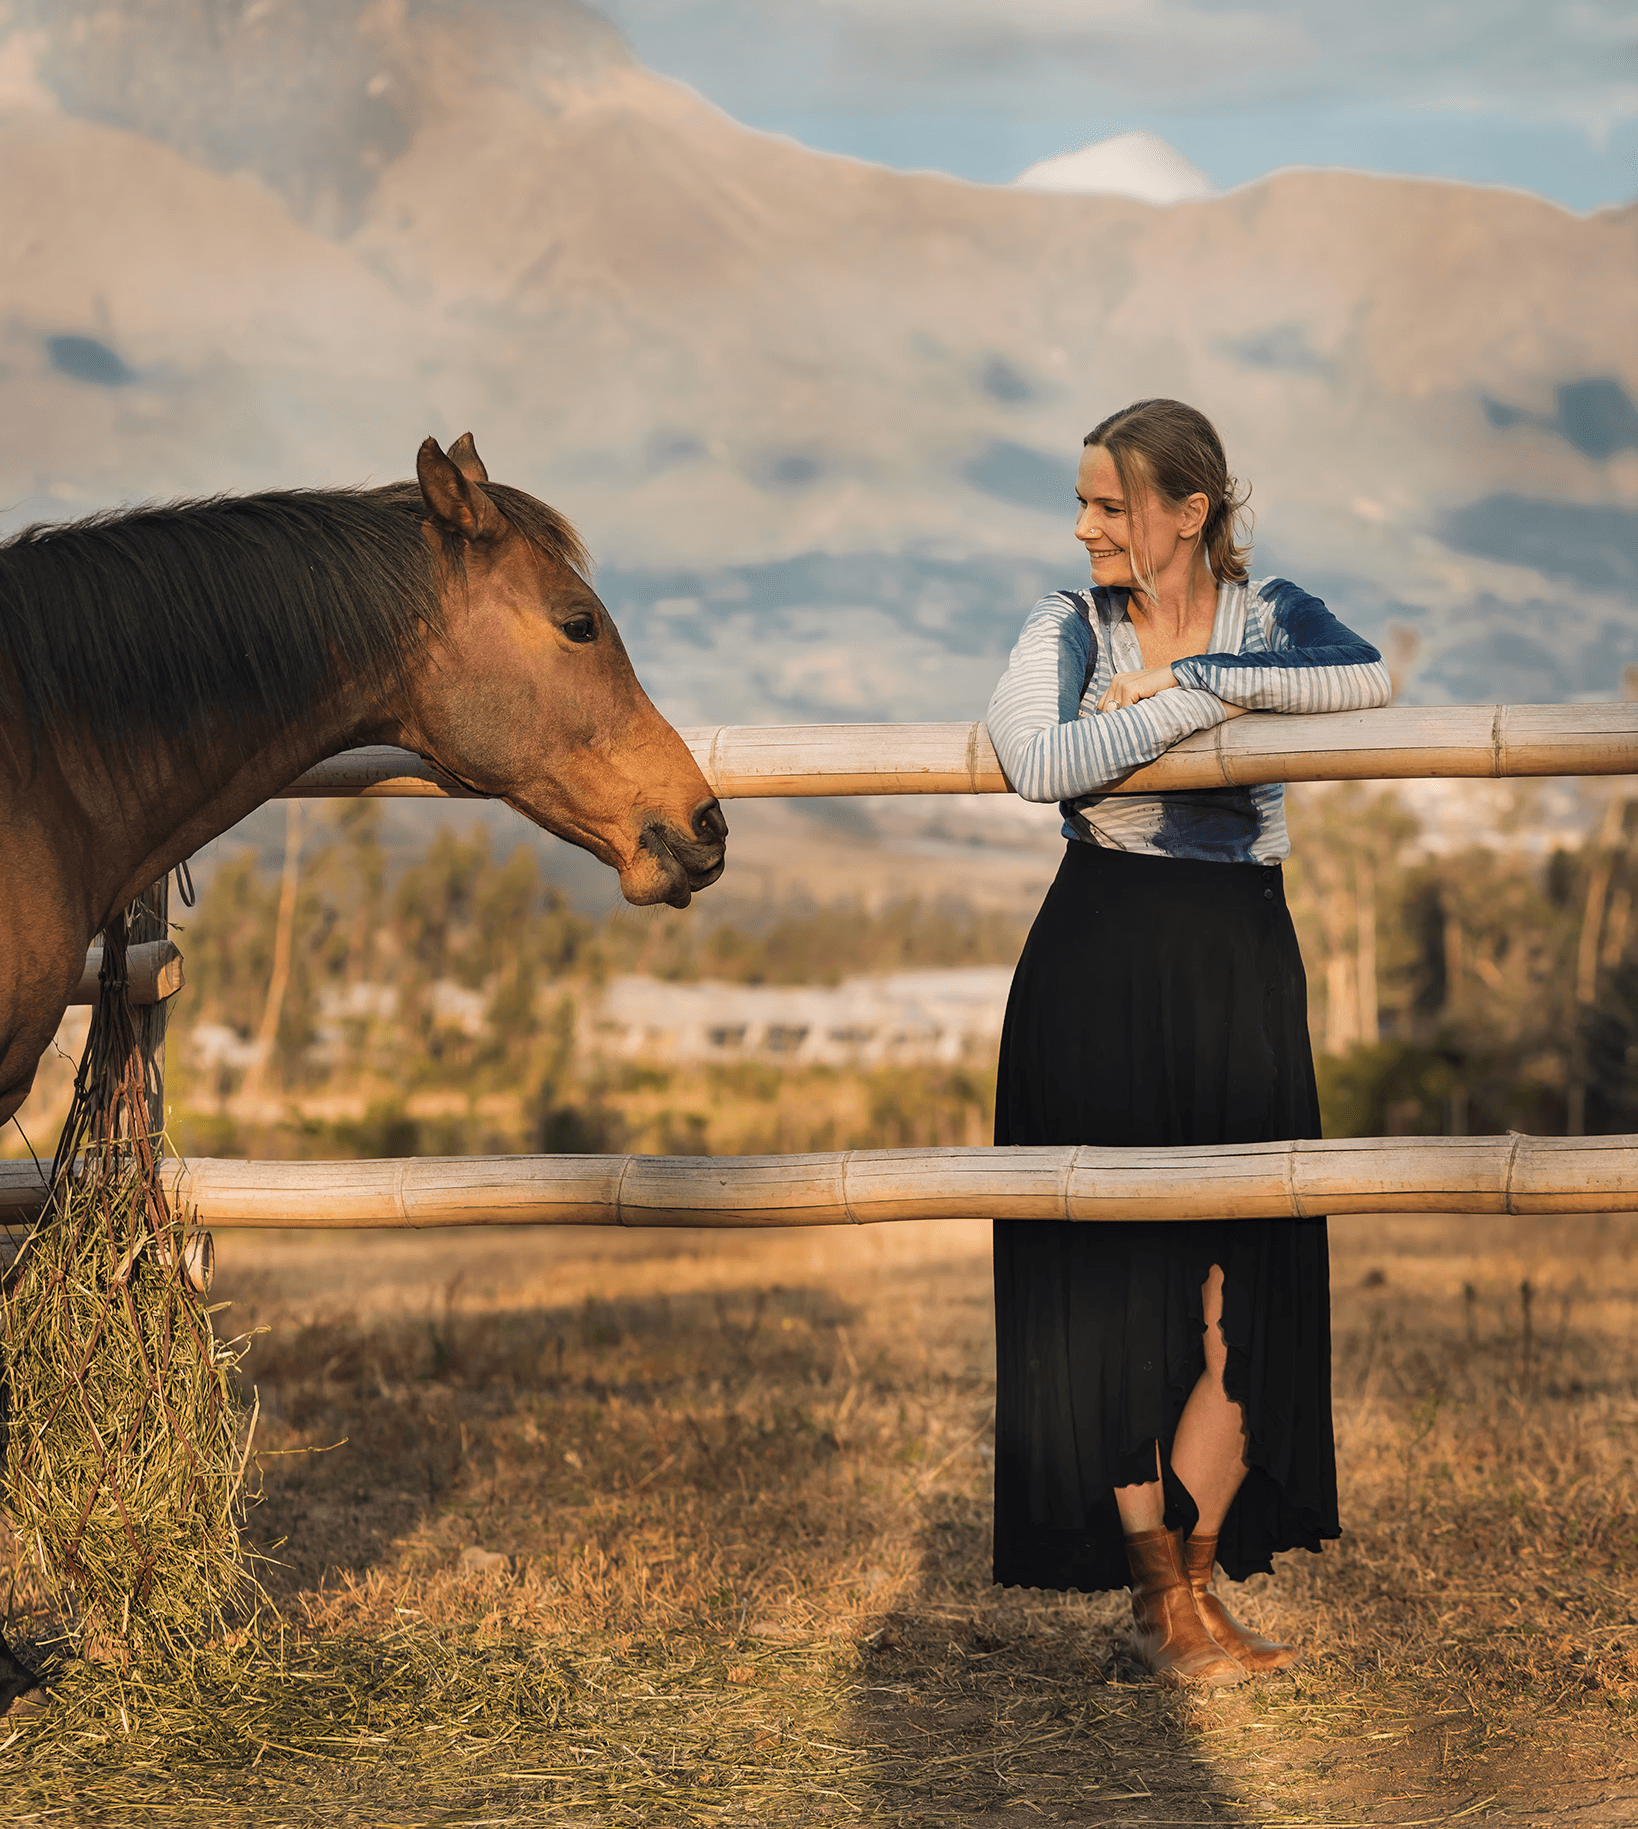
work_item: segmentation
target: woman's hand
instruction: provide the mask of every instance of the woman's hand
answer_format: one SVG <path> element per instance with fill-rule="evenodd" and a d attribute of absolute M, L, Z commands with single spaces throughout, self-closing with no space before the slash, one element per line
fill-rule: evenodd
<path fill-rule="evenodd" d="M 1178 684 L 1170 666 L 1115 673 L 1097 708 L 1101 712 L 1127 707 L 1167 689 L 1176 688 Z"/>

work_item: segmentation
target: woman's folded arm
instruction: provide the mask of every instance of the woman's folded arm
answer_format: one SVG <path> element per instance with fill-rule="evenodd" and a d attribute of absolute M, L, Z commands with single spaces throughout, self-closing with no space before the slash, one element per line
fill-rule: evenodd
<path fill-rule="evenodd" d="M 1093 633 L 1085 620 L 1065 597 L 1048 597 L 1031 611 L 987 712 L 988 730 L 1007 780 L 1022 798 L 1040 803 L 1076 799 L 1116 784 L 1134 769 L 1154 760 L 1182 737 L 1220 723 L 1230 715 L 1223 702 L 1208 690 L 1169 689 L 1131 706 L 1104 713 L 1081 709 L 1083 689 L 1093 667 Z"/>
<path fill-rule="evenodd" d="M 1392 692 L 1388 671 L 1377 649 L 1340 623 L 1322 601 L 1283 579 L 1269 579 L 1252 591 L 1246 614 L 1260 623 L 1266 647 L 1249 652 L 1204 654 L 1173 662 L 1172 671 L 1180 685 L 1209 691 L 1224 702 L 1248 710 L 1311 713 L 1362 709 L 1387 704 Z"/>

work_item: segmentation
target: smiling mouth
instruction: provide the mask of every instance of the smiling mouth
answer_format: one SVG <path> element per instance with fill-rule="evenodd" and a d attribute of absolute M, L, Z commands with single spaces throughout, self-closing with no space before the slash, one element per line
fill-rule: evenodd
<path fill-rule="evenodd" d="M 1094 559 L 1119 557 L 1123 549 L 1097 549 L 1087 548 L 1090 557 Z"/>

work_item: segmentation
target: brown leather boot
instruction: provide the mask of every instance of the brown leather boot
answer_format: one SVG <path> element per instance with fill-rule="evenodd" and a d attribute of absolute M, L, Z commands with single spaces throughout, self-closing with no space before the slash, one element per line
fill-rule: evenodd
<path fill-rule="evenodd" d="M 1132 1578 L 1133 1648 L 1140 1662 L 1166 1683 L 1226 1686 L 1242 1682 L 1248 1672 L 1215 1642 L 1200 1619 L 1182 1561 L 1182 1532 L 1163 1529 L 1127 1535 L 1125 1542 Z"/>
<path fill-rule="evenodd" d="M 1214 1641 L 1250 1674 L 1266 1674 L 1281 1671 L 1300 1661 L 1304 1653 L 1296 1647 L 1271 1641 L 1243 1627 L 1230 1615 L 1210 1588 L 1219 1534 L 1194 1534 L 1187 1539 L 1183 1553 L 1189 1582 L 1199 1617 Z"/>

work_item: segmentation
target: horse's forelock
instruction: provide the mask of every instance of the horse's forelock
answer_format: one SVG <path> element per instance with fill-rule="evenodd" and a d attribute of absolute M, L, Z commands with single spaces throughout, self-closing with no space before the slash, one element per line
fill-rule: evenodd
<path fill-rule="evenodd" d="M 576 529 L 563 515 L 542 501 L 513 486 L 485 483 L 483 488 L 515 528 L 548 556 L 589 582 L 593 568 L 591 557 Z"/>

